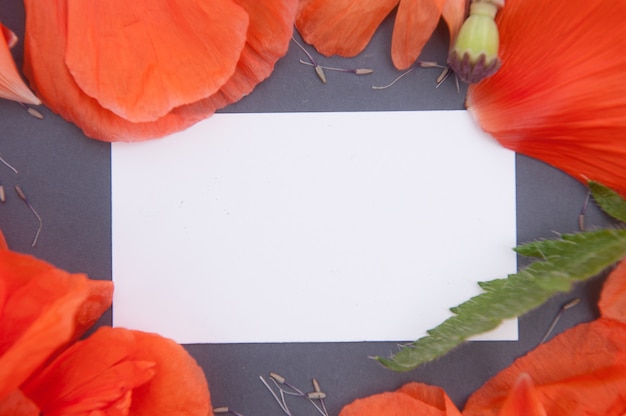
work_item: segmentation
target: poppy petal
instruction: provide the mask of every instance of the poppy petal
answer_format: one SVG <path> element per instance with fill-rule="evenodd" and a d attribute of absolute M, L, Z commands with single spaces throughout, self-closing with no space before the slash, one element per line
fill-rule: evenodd
<path fill-rule="evenodd" d="M 342 409 L 339 416 L 377 416 L 381 415 L 398 416 L 418 415 L 423 416 L 461 416 L 461 414 L 448 397 L 443 389 L 435 386 L 430 386 L 422 383 L 412 382 L 403 386 L 398 390 L 394 392 L 387 392 L 356 400 Z"/>
<path fill-rule="evenodd" d="M 19 40 L 16 34 L 8 28 L 2 24 L 0 22 L 0 29 L 8 47 L 11 48 L 15 46 Z"/>
<path fill-rule="evenodd" d="M 67 17 L 66 3 L 61 1 L 49 1 L 25 0 L 26 14 L 26 28 L 24 59 L 24 73 L 44 103 L 53 111 L 79 126 L 87 136 L 106 141 L 136 141 L 159 137 L 181 130 L 209 116 L 211 112 L 203 112 L 183 114 L 176 109 L 154 122 L 133 123 L 100 106 L 97 100 L 85 94 L 76 83 L 65 64 L 64 58 L 66 46 L 65 28 L 67 24 Z"/>
<path fill-rule="evenodd" d="M 40 416 L 40 410 L 34 403 L 19 390 L 17 390 L 0 400 L 0 415 L 7 416 Z"/>
<path fill-rule="evenodd" d="M 503 64 L 496 74 L 468 88 L 467 107 L 483 129 L 492 135 L 505 147 L 543 161 L 561 169 L 581 181 L 596 180 L 626 196 L 626 116 L 626 92 L 624 51 L 626 47 L 626 2 L 619 0 L 595 1 L 580 0 L 562 1 L 527 0 L 507 0 L 506 5 L 496 17 L 500 32 L 500 56 Z"/>
<path fill-rule="evenodd" d="M 17 38 L 14 33 L 0 23 L 0 98 L 3 98 L 19 102 L 36 105 L 40 104 L 40 101 L 25 84 L 20 76 L 10 51 L 10 48 L 17 42 Z"/>
<path fill-rule="evenodd" d="M 604 284 L 598 304 L 603 317 L 616 320 L 626 324 L 626 261 L 622 261 L 610 274 Z"/>
<path fill-rule="evenodd" d="M 401 70 L 409 68 L 416 60 L 425 45 L 431 37 L 439 22 L 446 0 L 401 0 L 398 8 L 392 38 L 392 60 L 396 68 Z"/>
<path fill-rule="evenodd" d="M 80 275 L 73 275 L 51 268 L 36 274 L 36 278 L 25 282 L 15 282 L 31 276 L 19 274 L 20 264 L 24 264 L 20 255 L 7 251 L 0 251 L 0 306 L 4 312 L 0 323 L 0 398 L 12 392 L 23 382 L 62 345 L 70 340 L 74 333 L 75 313 L 88 296 L 87 278 Z M 26 273 L 38 267 L 31 267 Z"/>
<path fill-rule="evenodd" d="M 548 415 L 553 416 L 582 416 L 590 414 L 608 416 L 622 416 L 626 410 L 626 363 L 626 325 L 610 319 L 601 318 L 593 322 L 579 325 L 566 331 L 517 360 L 486 383 L 470 397 L 463 412 L 463 416 L 496 416 L 521 374 L 526 373 L 530 376 L 535 384 L 535 390 Z"/>
<path fill-rule="evenodd" d="M 321 53 L 327 56 L 336 55 L 347 57 L 352 57 L 363 51 L 369 42 L 379 25 L 398 3 L 398 0 L 301 0 L 296 21 L 296 26 L 302 37 L 306 42 L 312 45 Z"/>
<path fill-rule="evenodd" d="M 213 95 L 215 99 L 209 97 L 190 104 L 177 107 L 162 117 L 150 122 L 131 122 L 102 107 L 97 100 L 84 93 L 68 70 L 63 59 L 66 48 L 65 28 L 67 23 L 66 2 L 25 0 L 27 24 L 25 43 L 24 72 L 46 105 L 69 121 L 79 126 L 87 136 L 106 141 L 138 141 L 161 137 L 184 129 L 208 117 L 218 108 L 250 91 L 254 78 L 261 78 L 271 70 L 269 63 L 275 56 L 288 47 L 288 41 L 285 37 L 285 23 L 289 23 L 288 31 L 292 31 L 295 0 L 256 2 L 254 6 L 248 5 L 248 10 L 256 10 L 264 4 L 270 10 L 262 17 L 271 19 L 272 30 L 266 28 L 262 19 L 250 15 L 249 39 L 242 53 L 241 62 L 232 78 L 233 82 L 223 86 L 223 90 Z M 258 41 L 254 36 L 269 36 L 273 37 L 266 39 L 256 50 Z M 245 67 L 245 73 L 241 76 L 236 73 Z M 252 70 L 258 70 L 259 74 L 250 75 Z M 278 46 L 278 40 L 285 42 Z M 270 31 L 277 30 L 276 36 Z M 285 5 L 284 10 L 280 10 L 281 5 Z"/>
<path fill-rule="evenodd" d="M 450 416 L 461 416 L 461 414 L 444 390 L 440 387 L 428 385 L 423 383 L 412 382 L 404 385 L 397 391 L 401 393 L 406 394 L 413 398 L 442 411 L 441 415 Z"/>
<path fill-rule="evenodd" d="M 165 416 L 174 415 L 185 416 L 208 415 L 212 409 L 208 385 L 202 369 L 185 349 L 180 345 L 171 340 L 155 334 L 138 331 L 130 331 L 134 334 L 137 344 L 137 357 L 154 362 L 155 377 L 147 383 L 134 390 L 132 399 L 131 412 L 132 416 Z"/>
<path fill-rule="evenodd" d="M 0 397 L 14 390 L 53 354 L 61 347 L 77 337 L 110 306 L 112 297 L 112 281 L 91 281 L 84 275 L 68 273 L 34 257 L 0 249 L 0 308 L 3 312 L 0 322 Z"/>
<path fill-rule="evenodd" d="M 91 336 L 74 344 L 63 352 L 51 363 L 29 380 L 23 387 L 25 394 L 34 401 L 45 415 L 58 416 L 73 414 L 91 414 L 121 403 L 130 406 L 127 394 L 140 385 L 145 383 L 154 376 L 154 362 L 138 359 L 136 339 L 131 331 L 121 328 L 101 327 Z"/>
<path fill-rule="evenodd" d="M 505 401 L 502 408 L 499 413 L 499 416 L 547 416 L 544 408 L 540 401 L 538 396 L 534 389 L 534 386 L 530 377 L 528 374 L 523 373 L 518 379 L 511 392 Z"/>
<path fill-rule="evenodd" d="M 208 98 L 205 102 L 198 103 L 198 105 L 206 105 L 215 110 L 237 101 L 252 91 L 256 85 L 268 77 L 271 73 L 277 60 L 286 54 L 293 31 L 293 26 L 298 4 L 296 0 L 268 0 L 261 2 L 257 0 L 235 0 L 248 14 L 250 18 L 245 47 L 242 51 L 235 73 L 220 89 L 217 93 Z"/>
<path fill-rule="evenodd" d="M 95 1 L 68 1 L 67 44 L 65 62 L 79 87 L 88 95 L 95 98 L 101 106 L 132 122 L 152 121 L 168 113 L 172 108 L 197 101 L 214 93 L 232 76 L 245 43 L 249 15 L 232 0 L 179 0 L 175 2 L 164 0 L 153 0 L 149 3 L 121 0 Z"/>
<path fill-rule="evenodd" d="M 442 10 L 442 17 L 448 26 L 450 39 L 450 45 L 452 45 L 467 15 L 468 0 L 447 0 Z"/>

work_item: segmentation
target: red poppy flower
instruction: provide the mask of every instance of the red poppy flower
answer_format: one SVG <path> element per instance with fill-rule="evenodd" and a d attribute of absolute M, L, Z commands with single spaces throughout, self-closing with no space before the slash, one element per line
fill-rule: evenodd
<path fill-rule="evenodd" d="M 3 98 L 23 103 L 38 105 L 40 101 L 30 90 L 25 84 L 19 74 L 12 57 L 10 50 L 18 41 L 17 36 L 9 29 L 0 23 L 0 97 Z"/>
<path fill-rule="evenodd" d="M 412 382 L 405 385 L 395 392 L 387 392 L 370 396 L 362 399 L 357 400 L 343 408 L 339 416 L 406 416 L 411 415 L 434 416 L 461 416 L 461 414 L 444 391 L 440 387 L 431 386 L 421 383 Z"/>
<path fill-rule="evenodd" d="M 623 305 L 626 291 L 626 262 L 622 262 L 611 274 L 604 286 L 600 303 L 602 317 L 593 322 L 579 325 L 566 331 L 517 360 L 508 368 L 498 374 L 470 397 L 463 412 L 463 416 L 488 416 L 492 415 L 511 416 L 529 413 L 519 413 L 521 406 L 528 406 L 528 402 L 518 403 L 515 408 L 509 403 L 509 412 L 502 411 L 505 402 L 514 400 L 506 397 L 517 394 L 514 385 L 524 373 L 535 386 L 526 386 L 529 396 L 537 397 L 549 416 L 623 416 L 626 412 L 626 310 L 614 307 L 619 304 Z"/>
<path fill-rule="evenodd" d="M 2 237 L 0 241 L 0 276 L 0 309 L 2 316 L 0 323 L 0 400 L 13 392 L 36 370 L 58 350 L 80 335 L 97 320 L 104 311 L 110 306 L 112 297 L 112 283 L 107 281 L 94 281 L 81 274 L 71 274 L 30 256 L 8 251 Z"/>
<path fill-rule="evenodd" d="M 286 53 L 291 36 L 297 0 L 270 0 L 262 2 L 251 0 L 211 0 L 200 2 L 188 0 L 173 2 L 158 0 L 149 2 L 103 1 L 82 2 L 26 0 L 25 74 L 46 105 L 68 120 L 77 124 L 88 136 L 107 141 L 133 141 L 162 136 L 185 128 L 213 114 L 217 109 L 240 99 L 270 74 L 276 61 Z"/>
<path fill-rule="evenodd" d="M 398 6 L 392 38 L 391 54 L 394 65 L 399 69 L 406 69 L 414 63 L 442 17 L 449 27 L 451 41 L 455 37 L 465 17 L 467 4 L 465 0 L 301 0 L 296 21 L 296 25 L 304 40 L 312 45 L 321 53 L 328 56 L 335 54 L 348 57 L 355 56 L 365 48 L 379 25 L 394 8 Z"/>
<path fill-rule="evenodd" d="M 500 34 L 500 56 L 503 64 L 496 74 L 468 88 L 467 107 L 483 129 L 492 135 L 505 147 L 543 161 L 561 169 L 581 181 L 597 180 L 626 196 L 626 83 L 624 79 L 626 64 L 624 53 L 626 46 L 626 2 L 619 0 L 592 1 L 580 0 L 563 1 L 525 0 L 508 0 L 497 17 Z"/>

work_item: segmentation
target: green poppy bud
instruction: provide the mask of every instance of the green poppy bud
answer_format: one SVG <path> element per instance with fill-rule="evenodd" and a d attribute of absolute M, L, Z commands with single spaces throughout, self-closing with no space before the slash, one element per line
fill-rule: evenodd
<path fill-rule="evenodd" d="M 448 59 L 449 64 L 462 81 L 469 83 L 476 83 L 493 74 L 499 69 L 501 62 L 498 56 L 499 40 L 498 29 L 494 19 L 498 9 L 504 5 L 504 1 L 492 0 L 474 0 L 470 7 L 470 15 L 465 21 L 460 29 Z"/>

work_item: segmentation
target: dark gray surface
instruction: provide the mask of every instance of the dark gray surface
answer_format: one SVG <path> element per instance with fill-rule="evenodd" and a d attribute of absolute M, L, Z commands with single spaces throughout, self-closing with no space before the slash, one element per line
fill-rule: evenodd
<path fill-rule="evenodd" d="M 520 342 L 478 342 L 465 344 L 445 357 L 408 373 L 396 374 L 382 368 L 367 358 L 372 355 L 386 355 L 397 349 L 394 343 L 187 345 L 189 350 L 204 368 L 209 381 L 215 406 L 227 406 L 247 416 L 281 414 L 280 410 L 257 377 L 272 371 L 278 372 L 302 388 L 309 389 L 311 377 L 316 377 L 329 396 L 326 402 L 331 414 L 337 414 L 342 406 L 356 398 L 395 388 L 412 379 L 444 387 L 458 405 L 462 405 L 469 394 L 516 357 L 535 347 L 562 303 L 574 297 L 581 297 L 583 302 L 565 314 L 557 327 L 556 333 L 578 322 L 593 319 L 601 277 L 576 288 L 573 293 L 557 297 L 520 320 Z M 43 108 L 44 121 L 33 119 L 17 104 L 0 99 L 0 154 L 20 171 L 17 175 L 0 165 L 0 180 L 6 188 L 7 202 L 0 205 L 0 225 L 12 249 L 35 255 L 71 272 L 83 272 L 96 279 L 111 279 L 110 145 L 83 137 L 79 129 Z M 375 74 L 362 77 L 328 71 L 328 85 L 322 85 L 311 68 L 297 62 L 307 56 L 292 44 L 289 54 L 279 62 L 273 75 L 250 95 L 225 111 L 249 112 L 278 111 L 425 110 L 462 108 L 464 96 L 450 80 L 436 90 L 434 85 L 439 69 L 418 69 L 385 91 L 372 90 L 370 86 L 386 84 L 399 74 L 391 66 L 388 54 L 392 21 L 388 18 L 366 51 L 356 59 L 329 59 L 315 54 L 320 64 L 347 67 L 371 67 Z M 523 242 L 577 229 L 579 212 L 587 194 L 581 184 L 541 162 L 517 156 L 518 241 Z M 17 0 L 0 0 L 0 20 L 23 37 L 23 4 Z M 444 62 L 448 40 L 441 25 L 435 37 L 420 59 Z M 16 184 L 21 186 L 45 222 L 37 247 L 30 247 L 37 228 L 37 221 L 12 189 Z M 587 212 L 587 224 L 605 224 L 608 220 L 592 205 Z M 295 415 L 316 415 L 313 408 L 294 399 Z M 15 51 L 16 60 L 21 61 L 23 43 Z M 101 322 L 111 322 L 108 313 Z"/>

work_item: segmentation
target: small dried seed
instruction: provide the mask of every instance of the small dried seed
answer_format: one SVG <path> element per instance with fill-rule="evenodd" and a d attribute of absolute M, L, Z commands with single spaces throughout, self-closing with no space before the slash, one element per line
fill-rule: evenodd
<path fill-rule="evenodd" d="M 224 414 L 229 413 L 229 408 L 227 407 L 217 407 L 219 408 L 214 408 L 213 411 L 214 414 Z"/>

